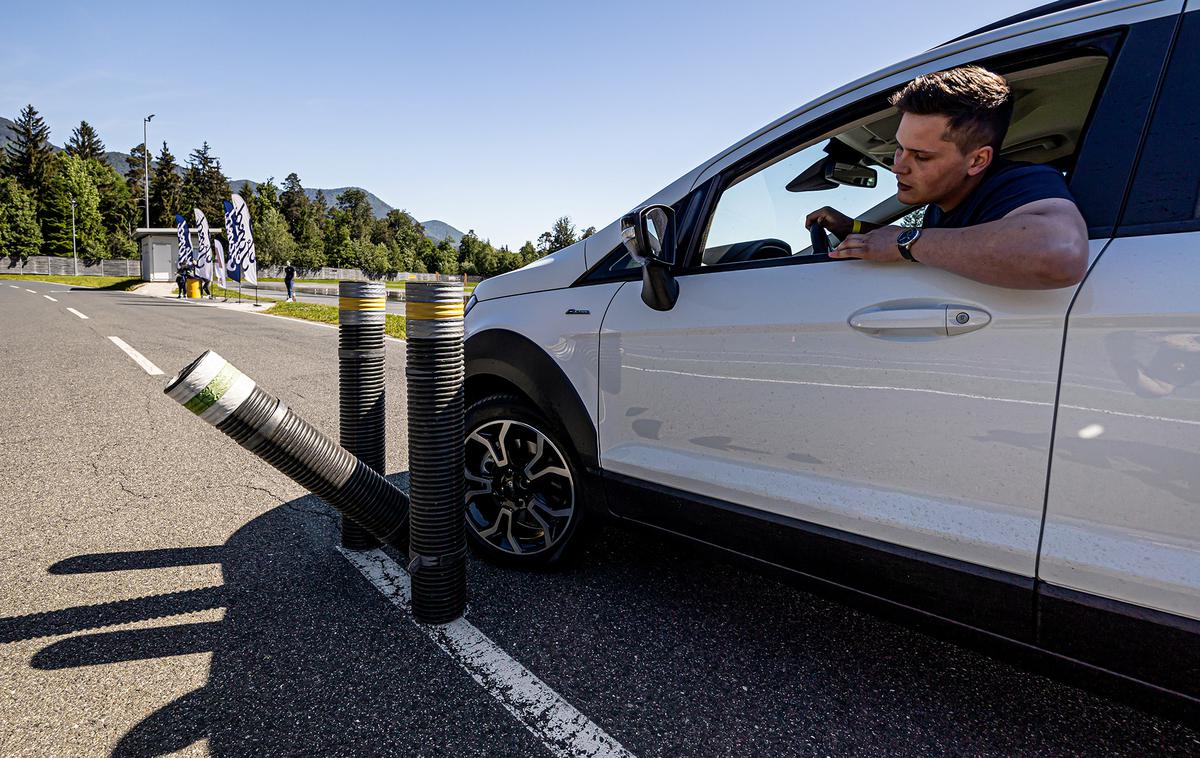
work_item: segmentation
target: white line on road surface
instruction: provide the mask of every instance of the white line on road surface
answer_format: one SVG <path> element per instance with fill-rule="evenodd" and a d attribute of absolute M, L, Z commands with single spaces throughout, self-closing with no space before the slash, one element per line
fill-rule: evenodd
<path fill-rule="evenodd" d="M 38 293 L 34 290 L 26 288 L 26 291 L 33 294 L 37 294 Z"/>
<path fill-rule="evenodd" d="M 633 756 L 622 745 L 571 705 L 541 680 L 506 653 L 465 618 L 439 626 L 418 625 L 438 646 L 458 663 L 482 687 L 556 756 Z M 361 552 L 342 550 L 343 555 L 387 598 L 408 615 L 411 603 L 410 576 L 383 551 L 377 549 Z"/>
<path fill-rule="evenodd" d="M 89 318 L 89 317 L 74 308 L 69 307 L 66 309 L 80 318 L 85 320 Z"/>
<path fill-rule="evenodd" d="M 17 289 L 21 289 L 18 285 L 8 285 L 12 288 Z"/>
<path fill-rule="evenodd" d="M 57 302 L 59 301 L 55 298 L 54 298 L 49 295 L 43 295 L 45 298 L 53 302 Z"/>
<path fill-rule="evenodd" d="M 110 336 L 107 338 L 123 351 L 150 375 L 162 375 L 164 372 L 151 362 L 140 353 L 118 337 L 114 336 Z"/>

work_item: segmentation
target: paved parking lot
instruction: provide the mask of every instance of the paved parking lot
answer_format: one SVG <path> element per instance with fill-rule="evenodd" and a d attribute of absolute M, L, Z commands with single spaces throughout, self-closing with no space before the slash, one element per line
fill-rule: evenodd
<path fill-rule="evenodd" d="M 569 755 L 589 744 L 506 707 L 506 684 L 479 680 L 426 629 L 415 624 L 337 549 L 337 520 L 329 508 L 161 395 L 164 376 L 151 376 L 106 338 L 116 335 L 169 374 L 207 348 L 216 349 L 320 428 L 336 431 L 336 346 L 332 330 L 308 324 L 120 293 L 97 293 L 29 283 L 34 293 L 0 284 L 4 342 L 0 488 L 0 755 L 314 754 L 331 755 Z M 656 534 L 612 527 L 595 536 L 565 571 L 523 574 L 471 560 L 469 624 L 613 742 L 603 749 L 641 755 L 1194 755 L 1200 753 L 1200 732 L 808 593 L 775 578 Z M 404 483 L 403 344 L 389 342 L 389 472 Z"/>

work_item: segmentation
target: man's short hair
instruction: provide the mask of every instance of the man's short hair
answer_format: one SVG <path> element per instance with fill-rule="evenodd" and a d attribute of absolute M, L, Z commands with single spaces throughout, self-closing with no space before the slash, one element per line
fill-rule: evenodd
<path fill-rule="evenodd" d="M 901 112 L 919 115 L 943 115 L 949 118 L 948 130 L 943 138 L 955 143 L 964 155 L 971 150 L 988 145 L 992 146 L 997 155 L 1007 132 L 1013 111 L 1013 100 L 1010 88 L 1004 77 L 977 66 L 964 66 L 917 77 L 890 97 L 889 103 Z"/>

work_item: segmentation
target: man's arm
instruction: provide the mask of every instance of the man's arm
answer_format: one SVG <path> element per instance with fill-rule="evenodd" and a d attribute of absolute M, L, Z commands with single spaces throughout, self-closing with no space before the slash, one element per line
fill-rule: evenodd
<path fill-rule="evenodd" d="M 935 266 L 986 284 L 1019 289 L 1051 289 L 1072 286 L 1081 281 L 1086 271 L 1088 252 L 1086 225 L 1075 204 L 1067 199 L 1051 198 L 1029 203 L 1014 210 L 1001 219 L 975 226 L 955 229 L 925 229 L 910 251 L 921 264 Z M 894 241 L 903 227 L 887 226 L 861 234 L 850 234 L 830 255 L 835 258 L 856 258 L 881 262 L 903 260 Z"/>

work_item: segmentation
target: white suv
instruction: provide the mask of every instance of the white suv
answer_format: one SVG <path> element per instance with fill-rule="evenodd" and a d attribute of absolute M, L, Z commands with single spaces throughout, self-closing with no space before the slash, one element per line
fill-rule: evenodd
<path fill-rule="evenodd" d="M 680 535 L 794 573 L 814 587 L 968 630 L 974 637 L 1120 674 L 1142 694 L 1172 692 L 1175 703 L 1200 704 L 1200 230 L 1200 2 L 1060 2 L 1004 21 L 831 92 L 744 139 L 666 187 L 627 218 L 626 231 L 649 260 L 634 260 L 623 244 L 621 222 L 531 265 L 478 285 L 467 315 L 467 509 L 470 540 L 484 554 L 519 565 L 551 564 L 561 558 L 586 520 L 601 513 Z M 917 75 L 972 63 L 1003 73 L 1016 92 L 1015 115 L 1001 155 L 1061 169 L 1090 229 L 1090 272 L 1077 288 L 1022 292 L 978 283 L 932 267 L 832 259 L 814 249 L 803 217 L 826 204 L 864 221 L 918 224 L 914 209 L 898 203 L 889 171 L 899 117 L 886 97 Z"/>

